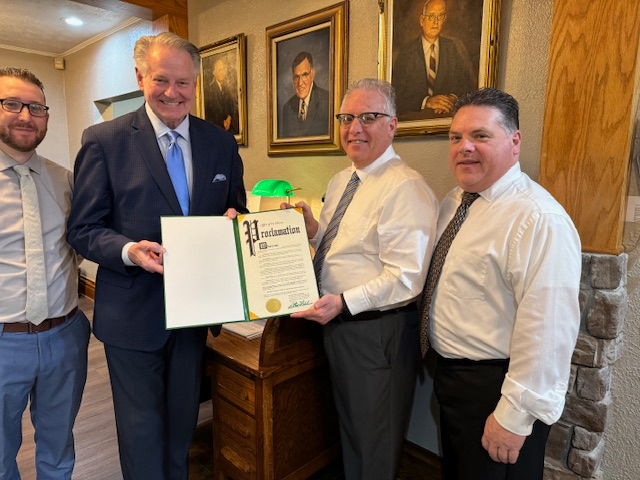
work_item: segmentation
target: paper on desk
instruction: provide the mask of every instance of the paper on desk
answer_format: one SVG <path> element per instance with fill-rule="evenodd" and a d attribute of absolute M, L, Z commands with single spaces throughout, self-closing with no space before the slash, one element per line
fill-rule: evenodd
<path fill-rule="evenodd" d="M 223 330 L 228 331 L 241 336 L 250 340 L 257 338 L 262 336 L 267 319 L 257 320 L 249 322 L 227 323 L 222 325 Z"/>

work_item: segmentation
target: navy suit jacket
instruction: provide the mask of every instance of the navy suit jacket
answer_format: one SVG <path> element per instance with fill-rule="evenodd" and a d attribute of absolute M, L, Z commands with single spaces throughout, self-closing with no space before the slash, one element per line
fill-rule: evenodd
<path fill-rule="evenodd" d="M 82 145 L 75 162 L 75 187 L 68 225 L 68 241 L 82 256 L 99 264 L 96 282 L 94 317 L 94 333 L 102 342 L 121 348 L 145 351 L 156 350 L 164 345 L 170 333 L 165 327 L 165 315 L 163 275 L 148 272 L 137 266 L 129 267 L 123 263 L 121 254 L 125 243 L 146 240 L 162 243 L 160 223 L 160 216 L 181 215 L 181 210 L 151 123 L 143 105 L 139 110 L 110 121 L 87 128 L 83 133 Z M 243 166 L 234 137 L 204 120 L 190 116 L 190 139 L 193 168 L 193 181 L 189 215 L 223 215 L 229 206 L 246 213 L 246 196 L 243 180 Z"/>
<path fill-rule="evenodd" d="M 425 59 L 420 36 L 410 44 L 405 49 L 401 50 L 393 66 L 392 77 L 392 84 L 396 90 L 398 115 L 421 110 L 422 101 L 428 94 L 428 86 Z M 454 41 L 440 36 L 440 46 L 439 63 L 434 88 L 434 95 L 448 94 L 452 93 L 458 96 L 478 88 L 477 79 L 471 78 L 470 71 L 471 62 L 458 49 Z"/>
<path fill-rule="evenodd" d="M 279 138 L 307 136 L 329 135 L 329 95 L 327 91 L 321 88 L 314 81 L 310 99 L 308 113 L 305 121 L 299 120 L 299 96 L 293 95 L 284 106 L 280 123 L 281 127 L 279 133 Z"/>

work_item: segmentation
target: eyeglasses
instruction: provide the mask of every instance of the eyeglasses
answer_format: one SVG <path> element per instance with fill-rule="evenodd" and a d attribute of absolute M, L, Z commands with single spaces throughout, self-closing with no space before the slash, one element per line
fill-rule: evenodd
<path fill-rule="evenodd" d="M 302 80 L 307 81 L 308 77 L 310 76 L 310 72 L 305 72 L 303 73 L 298 75 L 294 75 L 293 78 L 294 83 L 298 83 Z"/>
<path fill-rule="evenodd" d="M 5 111 L 13 113 L 21 113 L 23 108 L 27 107 L 30 114 L 35 117 L 45 117 L 50 107 L 37 103 L 31 103 L 29 104 L 20 102 L 20 101 L 8 99 L 0 99 L 0 103 Z"/>
<path fill-rule="evenodd" d="M 430 22 L 434 22 L 436 19 L 440 22 L 444 20 L 446 17 L 446 13 L 442 13 L 438 14 L 430 13 L 432 14 L 425 14 L 424 17 L 428 19 Z"/>
<path fill-rule="evenodd" d="M 376 121 L 378 117 L 390 117 L 392 116 L 384 113 L 376 112 L 366 112 L 358 115 L 341 113 L 336 115 L 337 120 L 341 126 L 350 126 L 357 117 L 361 125 L 366 126 L 370 126 Z"/>

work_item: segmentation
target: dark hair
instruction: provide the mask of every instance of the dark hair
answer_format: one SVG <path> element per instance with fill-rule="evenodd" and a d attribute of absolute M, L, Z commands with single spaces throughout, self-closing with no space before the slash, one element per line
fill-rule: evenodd
<path fill-rule="evenodd" d="M 309 63 L 311 68 L 313 68 L 313 62 L 312 55 L 309 53 L 304 51 L 297 54 L 292 63 L 292 71 L 301 63 L 306 59 L 307 59 Z"/>
<path fill-rule="evenodd" d="M 142 36 L 136 42 L 134 49 L 134 58 L 137 68 L 143 76 L 147 74 L 149 55 L 153 46 L 163 46 L 184 51 L 190 55 L 193 64 L 195 77 L 198 76 L 200 68 L 200 54 L 198 48 L 190 42 L 171 32 L 163 32 L 154 36 Z"/>
<path fill-rule="evenodd" d="M 482 89 L 464 94 L 456 102 L 454 106 L 454 115 L 461 108 L 467 106 L 484 106 L 496 108 L 500 113 L 499 123 L 506 132 L 511 134 L 519 129 L 519 109 L 518 102 L 509 94 L 500 90 L 492 88 L 482 88 Z"/>
<path fill-rule="evenodd" d="M 44 87 L 42 83 L 32 72 L 27 69 L 19 67 L 5 67 L 0 69 L 0 77 L 12 77 L 20 79 L 26 82 L 31 83 L 37 86 L 44 94 Z"/>
<path fill-rule="evenodd" d="M 373 78 L 364 78 L 352 84 L 347 90 L 343 98 L 342 105 L 349 94 L 356 90 L 362 90 L 375 92 L 383 96 L 385 112 L 381 112 L 392 116 L 392 117 L 396 116 L 396 96 L 394 87 L 389 82 Z"/>

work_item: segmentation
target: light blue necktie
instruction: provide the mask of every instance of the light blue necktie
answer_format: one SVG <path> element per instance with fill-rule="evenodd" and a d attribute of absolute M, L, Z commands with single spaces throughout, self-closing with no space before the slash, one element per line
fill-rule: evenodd
<path fill-rule="evenodd" d="M 170 136 L 170 143 L 167 152 L 167 169 L 184 216 L 189 214 L 189 192 L 184 163 L 183 155 L 182 151 L 177 142 L 179 135 L 176 131 L 171 131 L 166 134 Z"/>
<path fill-rule="evenodd" d="M 346 187 L 319 245 L 314 258 L 314 268 L 319 288 L 321 289 L 321 276 L 322 268 L 326 254 L 329 250 L 337 234 L 343 216 L 347 208 L 351 202 L 356 191 L 360 183 L 360 180 L 355 170 L 352 176 Z"/>

